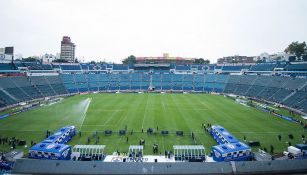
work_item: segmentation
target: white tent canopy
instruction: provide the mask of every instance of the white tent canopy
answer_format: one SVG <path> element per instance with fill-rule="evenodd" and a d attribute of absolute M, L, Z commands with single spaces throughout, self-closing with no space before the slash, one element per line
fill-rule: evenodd
<path fill-rule="evenodd" d="M 104 149 L 105 149 L 105 145 L 75 145 L 72 150 L 72 158 L 74 154 L 75 157 L 80 157 L 81 155 L 88 156 L 99 156 L 103 155 Z"/>
<path fill-rule="evenodd" d="M 174 155 L 176 159 L 178 158 L 180 160 L 185 160 L 201 158 L 205 156 L 205 147 L 202 145 L 174 145 L 173 147 L 174 151 Z"/>

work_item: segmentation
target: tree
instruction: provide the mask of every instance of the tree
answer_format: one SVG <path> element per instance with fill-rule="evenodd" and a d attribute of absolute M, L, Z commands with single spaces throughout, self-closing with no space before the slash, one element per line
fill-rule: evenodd
<path fill-rule="evenodd" d="M 194 64 L 209 64 L 210 62 L 210 60 L 206 60 L 202 58 L 198 58 L 200 59 L 195 59 L 194 62 Z"/>
<path fill-rule="evenodd" d="M 304 55 L 302 55 L 302 59 L 303 61 L 307 61 L 307 53 Z M 307 52 L 307 51 L 306 50 L 306 52 Z"/>
<path fill-rule="evenodd" d="M 123 60 L 122 61 L 123 64 L 132 64 L 136 63 L 136 57 L 134 55 L 130 55 L 130 56 L 126 58 Z"/>
<path fill-rule="evenodd" d="M 289 56 L 289 60 L 290 62 L 294 62 L 296 58 L 295 56 Z"/>
<path fill-rule="evenodd" d="M 104 61 L 99 61 L 95 63 L 99 64 L 106 64 L 106 62 Z"/>
<path fill-rule="evenodd" d="M 295 42 L 293 42 L 290 44 L 288 46 L 285 50 L 286 53 L 288 53 L 296 55 L 297 59 L 301 59 L 299 58 L 305 53 L 306 49 L 306 43 L 304 42 L 300 43 L 297 41 Z M 290 59 L 289 60 L 290 62 Z"/>
<path fill-rule="evenodd" d="M 194 62 L 196 64 L 204 64 L 204 61 L 206 61 L 202 58 L 198 58 L 200 59 L 195 59 Z"/>
<path fill-rule="evenodd" d="M 33 57 L 29 57 L 27 58 L 23 58 L 22 61 L 27 62 L 38 62 L 39 60 Z"/>
<path fill-rule="evenodd" d="M 97 62 L 93 60 L 88 63 L 90 64 L 106 64 L 106 62 L 104 61 L 97 61 Z"/>

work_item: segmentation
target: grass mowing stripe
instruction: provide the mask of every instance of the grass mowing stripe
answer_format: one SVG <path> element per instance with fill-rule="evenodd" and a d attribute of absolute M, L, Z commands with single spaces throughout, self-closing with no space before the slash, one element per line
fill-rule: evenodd
<path fill-rule="evenodd" d="M 162 94 L 146 93 L 142 94 L 122 93 L 120 94 L 103 93 L 99 94 L 94 94 L 78 95 L 66 98 L 61 103 L 42 107 L 22 113 L 0 120 L 0 135 L 22 139 L 28 142 L 32 140 L 39 142 L 45 138 L 45 130 L 57 131 L 60 127 L 71 124 L 82 127 L 82 136 L 76 135 L 69 143 L 70 145 L 81 144 L 87 144 L 87 138 L 91 138 L 90 144 L 95 144 L 95 139 L 93 139 L 93 133 L 97 130 L 101 141 L 98 144 L 106 145 L 106 153 L 109 154 L 115 150 L 124 151 L 128 150 L 129 145 L 138 145 L 141 138 L 146 139 L 146 146 L 144 150 L 144 154 L 152 154 L 151 144 L 155 143 L 159 144 L 160 151 L 171 150 L 173 145 L 185 145 L 194 144 L 190 136 L 191 130 L 196 134 L 197 144 L 203 144 L 206 148 L 206 152 L 209 153 L 212 146 L 217 144 L 208 133 L 204 131 L 201 125 L 202 122 L 222 125 L 238 138 L 241 142 L 244 135 L 250 140 L 256 140 L 261 142 L 261 147 L 269 148 L 271 144 L 275 146 L 275 151 L 280 153 L 287 149 L 287 142 L 291 141 L 292 145 L 302 142 L 301 135 L 307 132 L 300 126 L 281 119 L 253 108 L 247 108 L 236 103 L 232 100 L 219 95 L 201 94 L 180 94 L 170 93 Z M 171 131 L 168 135 L 161 135 L 160 132 L 150 135 L 146 133 L 147 127 L 154 127 L 159 126 L 159 131 L 165 130 Z M 126 125 L 128 126 L 128 134 L 125 136 L 120 136 L 117 131 Z M 83 115 L 87 103 L 81 103 L 88 98 L 92 98 L 85 117 Z M 103 130 L 109 130 L 116 131 L 110 136 L 105 136 Z M 179 130 L 184 131 L 184 136 L 180 137 L 174 133 Z M 6 145 L 0 145 L 0 149 L 5 149 L 10 148 Z M 290 133 L 294 135 L 294 139 L 289 140 L 288 135 Z M 282 139 L 280 142 L 276 136 L 282 135 Z M 134 130 L 134 135 L 129 135 L 132 129 Z M 20 149 L 27 151 L 27 149 L 22 147 L 16 147 Z M 127 144 L 125 138 L 129 136 L 129 141 Z M 143 125 L 145 132 L 140 132 Z"/>
<path fill-rule="evenodd" d="M 147 98 L 146 99 L 146 104 L 144 113 L 143 117 L 142 126 L 142 130 L 144 127 L 144 122 L 146 117 L 148 102 L 149 96 L 150 95 L 146 94 Z"/>

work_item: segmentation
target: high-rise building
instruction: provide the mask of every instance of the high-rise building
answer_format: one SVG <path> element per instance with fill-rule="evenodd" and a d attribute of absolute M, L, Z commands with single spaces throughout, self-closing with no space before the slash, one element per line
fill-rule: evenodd
<path fill-rule="evenodd" d="M 61 42 L 61 49 L 60 58 L 63 59 L 64 59 L 70 62 L 74 62 L 75 56 L 75 49 L 76 45 L 75 44 L 71 42 L 71 38 L 67 36 L 63 36 L 63 38 Z"/>

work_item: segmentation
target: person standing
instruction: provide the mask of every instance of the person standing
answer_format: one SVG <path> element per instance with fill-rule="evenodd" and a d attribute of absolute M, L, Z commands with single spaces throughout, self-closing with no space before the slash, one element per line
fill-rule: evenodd
<path fill-rule="evenodd" d="M 88 145 L 90 142 L 90 137 L 88 137 L 87 142 Z"/>

